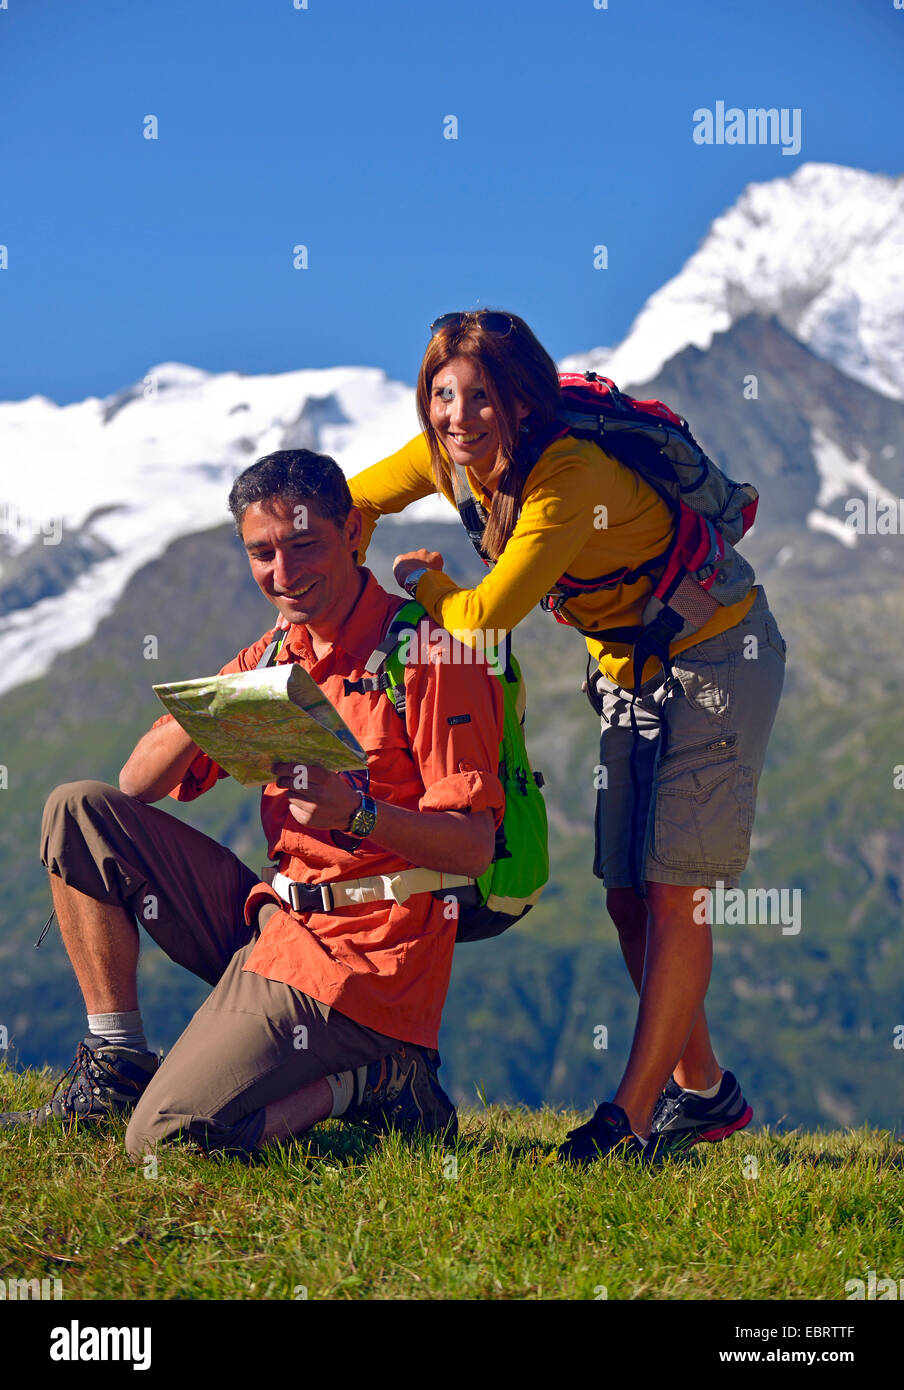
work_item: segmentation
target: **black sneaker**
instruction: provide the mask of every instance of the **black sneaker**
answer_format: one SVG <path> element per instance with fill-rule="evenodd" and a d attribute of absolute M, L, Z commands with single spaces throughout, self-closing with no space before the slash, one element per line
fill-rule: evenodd
<path fill-rule="evenodd" d="M 729 1071 L 724 1071 L 718 1094 L 709 1099 L 685 1092 L 670 1078 L 658 1102 L 652 1118 L 651 1142 L 655 1140 L 659 1148 L 672 1151 L 689 1148 L 701 1141 L 712 1143 L 719 1142 L 750 1123 L 754 1113 L 743 1096 L 735 1076 Z"/>
<path fill-rule="evenodd" d="M 362 1095 L 351 1104 L 341 1119 L 363 1124 L 381 1134 L 390 1128 L 453 1140 L 457 1134 L 458 1124 L 455 1108 L 438 1081 L 437 1073 L 441 1060 L 437 1051 L 407 1043 L 401 1045 L 392 1053 L 368 1066 Z"/>
<path fill-rule="evenodd" d="M 638 1138 L 631 1129 L 627 1116 L 621 1107 L 611 1102 L 606 1102 L 598 1106 L 591 1120 L 569 1133 L 557 1153 L 561 1161 L 581 1166 L 587 1166 L 598 1159 L 611 1154 L 619 1158 L 648 1163 L 653 1156 L 648 1144 Z"/>
<path fill-rule="evenodd" d="M 0 1114 L 0 1130 L 21 1126 L 42 1127 L 54 1121 L 70 1122 L 75 1119 L 95 1121 L 130 1112 L 161 1064 L 156 1054 L 125 1048 L 89 1033 L 79 1044 L 74 1062 L 59 1080 L 49 1101 L 36 1109 Z"/>

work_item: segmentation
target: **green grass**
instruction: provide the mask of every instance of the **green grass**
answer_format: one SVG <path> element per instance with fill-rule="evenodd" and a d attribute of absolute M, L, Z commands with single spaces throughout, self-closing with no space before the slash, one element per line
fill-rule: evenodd
<path fill-rule="evenodd" d="M 565 1169 L 555 1161 L 555 1147 L 577 1115 L 491 1107 L 461 1114 L 461 1137 L 451 1151 L 393 1134 L 382 1140 L 335 1121 L 319 1127 L 303 1141 L 272 1150 L 250 1166 L 232 1158 L 208 1158 L 174 1147 L 160 1152 L 156 1178 L 131 1165 L 123 1149 L 124 1125 L 0 1133 L 0 1278 L 60 1278 L 63 1299 L 597 1299 L 846 1299 L 845 1282 L 875 1269 L 881 1277 L 904 1277 L 904 1148 L 891 1134 L 864 1129 L 844 1133 L 747 1131 L 718 1146 L 703 1146 L 653 1172 L 622 1163 L 603 1162 L 586 1172 Z M 23 1108 L 46 1099 L 53 1085 L 50 1072 L 13 1072 L 0 1065 L 1 1108 Z"/>

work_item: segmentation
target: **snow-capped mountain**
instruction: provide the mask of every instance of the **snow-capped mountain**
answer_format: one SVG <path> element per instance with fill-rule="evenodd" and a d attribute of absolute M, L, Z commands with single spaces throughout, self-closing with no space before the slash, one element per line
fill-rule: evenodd
<path fill-rule="evenodd" d="M 0 572 L 0 692 L 48 669 L 55 656 L 91 636 L 99 621 L 111 611 L 131 575 L 181 537 L 228 521 L 225 499 L 233 479 L 257 456 L 284 447 L 314 447 L 338 457 L 348 477 L 397 449 L 417 431 L 413 389 L 370 367 L 305 370 L 275 375 L 210 374 L 190 366 L 170 362 L 151 368 L 141 383 L 105 399 L 92 398 L 63 408 L 42 396 L 0 405 L 0 456 L 4 461 L 0 500 Z M 439 503 L 427 498 L 420 511 L 436 509 Z"/>
<path fill-rule="evenodd" d="M 904 179 L 809 163 L 787 178 L 749 187 L 731 210 L 715 220 L 700 249 L 677 276 L 651 297 L 621 346 L 565 359 L 565 368 L 602 370 L 627 388 L 656 380 L 655 392 L 681 409 L 727 471 L 763 486 L 762 518 L 781 502 L 782 519 L 827 535 L 848 548 L 856 542 L 842 511 L 845 489 L 893 501 L 904 456 Z M 46 672 L 56 657 L 90 638 L 139 568 L 163 555 L 173 541 L 228 521 L 225 498 L 233 479 L 256 457 L 278 448 L 308 446 L 333 454 L 349 477 L 397 449 L 418 430 L 412 389 L 374 368 L 358 367 L 302 370 L 274 375 L 211 374 L 191 366 L 167 363 L 151 368 L 142 381 L 111 396 L 61 407 L 42 396 L 0 405 L 0 693 Z M 428 497 L 406 519 L 453 515 L 442 500 Z M 760 372 L 762 402 L 741 399 L 741 382 L 748 371 Z"/>
<path fill-rule="evenodd" d="M 714 221 L 700 247 L 675 277 L 651 296 L 619 346 L 577 354 L 565 360 L 567 370 L 598 370 L 628 389 L 650 382 L 668 360 L 689 344 L 706 350 L 715 335 L 751 312 L 776 317 L 790 333 L 849 376 L 894 399 L 904 399 L 904 180 L 835 165 L 806 163 L 789 177 L 748 186 L 732 208 Z"/>
<path fill-rule="evenodd" d="M 312 445 L 341 454 L 348 476 L 392 450 L 417 430 L 411 389 L 371 367 L 304 370 L 274 375 L 210 374 L 190 366 L 168 363 L 151 368 L 142 382 L 106 399 L 92 398 L 62 408 L 40 395 L 21 402 L 0 404 L 0 442 L 5 467 L 0 500 L 12 522 L 3 527 L 14 550 L 26 544 L 41 522 L 60 517 L 65 528 L 80 527 L 97 508 L 109 508 L 109 514 L 92 522 L 94 531 L 122 550 L 148 533 L 147 516 L 160 508 L 168 538 L 224 520 L 224 488 L 253 457 L 282 447 Z"/>

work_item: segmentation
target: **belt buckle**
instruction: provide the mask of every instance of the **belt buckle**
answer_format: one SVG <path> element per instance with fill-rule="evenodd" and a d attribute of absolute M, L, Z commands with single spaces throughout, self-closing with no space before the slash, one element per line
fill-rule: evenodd
<path fill-rule="evenodd" d="M 334 905 L 332 890 L 328 883 L 308 885 L 295 881 L 291 881 L 288 887 L 289 903 L 293 910 L 300 913 L 307 913 L 313 911 L 332 912 Z M 310 900 L 319 896 L 319 906 Z"/>

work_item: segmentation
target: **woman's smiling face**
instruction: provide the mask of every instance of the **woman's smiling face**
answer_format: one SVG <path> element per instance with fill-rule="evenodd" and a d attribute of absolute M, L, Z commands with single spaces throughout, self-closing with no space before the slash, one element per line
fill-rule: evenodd
<path fill-rule="evenodd" d="M 490 473 L 495 466 L 500 439 L 495 413 L 485 391 L 482 369 L 477 361 L 470 357 L 458 356 L 437 371 L 431 384 L 430 421 L 452 464 L 468 466 L 478 473 Z M 528 414 L 528 407 L 518 407 L 521 419 Z"/>

